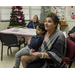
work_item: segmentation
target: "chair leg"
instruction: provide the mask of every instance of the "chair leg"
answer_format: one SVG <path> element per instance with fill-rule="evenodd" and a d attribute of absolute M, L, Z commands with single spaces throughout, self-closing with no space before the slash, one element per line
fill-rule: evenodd
<path fill-rule="evenodd" d="M 10 48 L 10 52 L 12 55 L 11 46 Z"/>
<path fill-rule="evenodd" d="M 1 54 L 1 60 L 2 62 L 3 54 L 3 45 L 2 43 Z"/>
<path fill-rule="evenodd" d="M 74 61 L 71 61 L 69 67 L 67 68 L 70 68 L 73 62 Z"/>
<path fill-rule="evenodd" d="M 19 45 L 19 49 L 20 51 L 20 47 Z"/>
<path fill-rule="evenodd" d="M 7 55 L 9 55 L 9 48 L 11 47 L 8 47 L 7 51 Z"/>

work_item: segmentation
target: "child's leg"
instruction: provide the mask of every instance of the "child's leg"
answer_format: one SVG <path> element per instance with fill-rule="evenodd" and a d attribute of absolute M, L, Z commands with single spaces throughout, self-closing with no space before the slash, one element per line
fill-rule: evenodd
<path fill-rule="evenodd" d="M 15 67 L 17 67 L 18 68 L 20 64 L 20 57 L 23 55 L 29 55 L 29 52 L 30 50 L 28 46 L 27 46 L 23 48 L 15 54 Z"/>

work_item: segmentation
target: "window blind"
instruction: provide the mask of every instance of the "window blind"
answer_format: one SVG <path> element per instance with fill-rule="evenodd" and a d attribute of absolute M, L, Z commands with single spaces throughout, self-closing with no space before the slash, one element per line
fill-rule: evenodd
<path fill-rule="evenodd" d="M 22 6 L 23 10 L 22 8 L 23 12 L 23 14 L 25 14 L 24 18 L 25 16 L 25 20 L 32 20 L 33 16 L 36 15 L 38 16 L 38 19 L 40 19 L 41 6 Z M 10 20 L 10 15 L 11 17 L 10 12 L 12 10 L 12 6 L 1 6 L 1 20 Z"/>

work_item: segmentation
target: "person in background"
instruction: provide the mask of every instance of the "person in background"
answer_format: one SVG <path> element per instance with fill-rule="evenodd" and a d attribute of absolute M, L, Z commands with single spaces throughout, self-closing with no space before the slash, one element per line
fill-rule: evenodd
<path fill-rule="evenodd" d="M 36 29 L 37 24 L 39 23 L 38 18 L 38 16 L 36 14 L 33 18 L 33 20 L 28 23 L 27 27 L 23 27 L 25 28 L 29 28 Z"/>
<path fill-rule="evenodd" d="M 74 42 L 75 42 L 75 25 L 68 33 L 69 38 L 68 36 L 68 38 Z"/>

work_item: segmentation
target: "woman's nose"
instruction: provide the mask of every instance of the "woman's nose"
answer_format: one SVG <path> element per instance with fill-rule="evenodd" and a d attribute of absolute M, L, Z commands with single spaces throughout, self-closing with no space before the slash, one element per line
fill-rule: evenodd
<path fill-rule="evenodd" d="M 45 22 L 45 25 L 49 24 L 47 23 L 49 22 Z"/>

